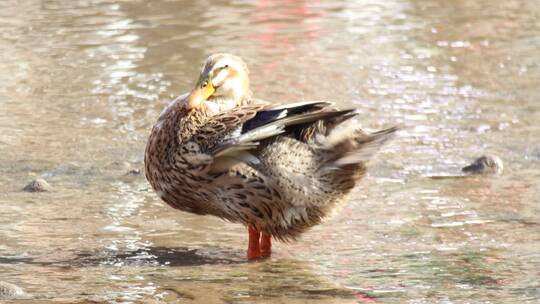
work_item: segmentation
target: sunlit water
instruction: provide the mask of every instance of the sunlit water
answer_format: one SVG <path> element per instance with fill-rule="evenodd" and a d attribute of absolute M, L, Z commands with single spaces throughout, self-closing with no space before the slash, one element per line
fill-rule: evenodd
<path fill-rule="evenodd" d="M 32 297 L 25 302 L 97 303 L 540 303 L 540 3 L 526 0 L 478 1 L 239 1 L 49 1 L 9 0 L 0 2 L 0 280 L 20 285 Z M 400 135 L 371 162 L 369 174 L 350 201 L 334 218 L 308 232 L 297 244 L 277 244 L 271 259 L 253 263 L 245 262 L 246 229 L 211 217 L 199 217 L 173 210 L 156 198 L 142 175 L 128 172 L 142 168 L 143 150 L 150 127 L 168 100 L 192 87 L 205 56 L 220 50 L 243 56 L 250 66 L 253 91 L 260 98 L 277 101 L 332 100 L 343 106 L 355 106 L 360 112 L 360 124 L 370 130 L 402 124 Z M 459 168 L 484 153 L 498 154 L 505 163 L 505 172 L 499 177 L 432 180 L 425 175 L 459 173 Z M 30 194 L 20 190 L 35 177 L 44 177 L 55 188 L 52 193 Z"/>

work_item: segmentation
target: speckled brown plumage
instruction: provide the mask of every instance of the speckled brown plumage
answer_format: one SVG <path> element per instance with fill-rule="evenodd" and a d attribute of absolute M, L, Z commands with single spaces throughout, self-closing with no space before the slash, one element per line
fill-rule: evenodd
<path fill-rule="evenodd" d="M 180 96 L 163 111 L 152 130 L 147 144 L 145 156 L 146 177 L 160 198 L 176 209 L 202 215 L 212 215 L 234 222 L 239 222 L 283 240 L 294 239 L 307 229 L 319 223 L 335 206 L 344 201 L 349 193 L 366 173 L 365 161 L 397 130 L 393 128 L 372 134 L 365 133 L 348 120 L 357 114 L 351 110 L 336 111 L 327 102 L 307 102 L 281 106 L 250 102 L 249 85 L 245 64 L 237 57 L 226 54 L 212 55 L 205 63 L 198 84 L 189 95 Z"/>

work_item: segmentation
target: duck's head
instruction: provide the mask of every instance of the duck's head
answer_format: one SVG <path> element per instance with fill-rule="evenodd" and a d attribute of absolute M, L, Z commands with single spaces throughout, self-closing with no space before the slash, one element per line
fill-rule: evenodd
<path fill-rule="evenodd" d="M 199 79 L 195 87 L 190 93 L 187 99 L 187 108 L 191 110 L 200 108 L 208 103 L 220 107 L 234 107 L 240 104 L 250 94 L 249 85 L 248 70 L 246 65 L 240 57 L 224 53 L 218 53 L 208 57 L 204 63 L 202 69 Z"/>

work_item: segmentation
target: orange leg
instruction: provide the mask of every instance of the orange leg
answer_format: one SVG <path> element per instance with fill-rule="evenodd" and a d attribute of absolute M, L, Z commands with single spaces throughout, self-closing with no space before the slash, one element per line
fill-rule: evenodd
<path fill-rule="evenodd" d="M 254 226 L 248 225 L 249 240 L 247 254 L 248 259 L 256 259 L 261 257 L 260 242 L 260 232 L 256 230 Z"/>
<path fill-rule="evenodd" d="M 261 256 L 264 257 L 270 256 L 271 252 L 272 243 L 271 242 L 271 235 L 266 233 L 262 232 L 260 244 Z"/>

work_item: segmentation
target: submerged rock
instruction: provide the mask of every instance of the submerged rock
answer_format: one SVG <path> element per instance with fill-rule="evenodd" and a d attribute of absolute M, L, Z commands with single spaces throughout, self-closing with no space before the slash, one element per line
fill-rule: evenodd
<path fill-rule="evenodd" d="M 43 179 L 39 178 L 26 185 L 23 189 L 24 191 L 29 192 L 47 192 L 52 190 L 52 188 L 48 182 Z"/>
<path fill-rule="evenodd" d="M 127 175 L 139 175 L 141 174 L 141 170 L 139 169 L 131 169 L 133 170 L 129 170 L 126 174 Z"/>
<path fill-rule="evenodd" d="M 462 172 L 469 174 L 492 174 L 497 175 L 502 173 L 503 169 L 503 162 L 499 157 L 495 156 L 482 156 L 474 161 L 473 163 L 467 166 L 462 168 Z"/>
<path fill-rule="evenodd" d="M 0 300 L 15 299 L 25 298 L 28 297 L 28 296 L 24 290 L 20 287 L 16 285 L 2 281 L 0 281 Z"/>

